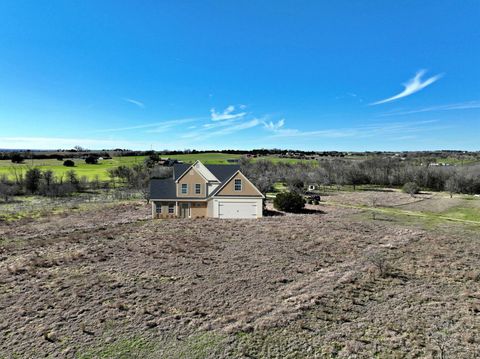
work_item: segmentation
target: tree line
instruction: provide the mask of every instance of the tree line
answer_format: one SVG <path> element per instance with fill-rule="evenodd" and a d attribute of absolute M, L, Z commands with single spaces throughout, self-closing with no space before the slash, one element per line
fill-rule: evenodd
<path fill-rule="evenodd" d="M 254 161 L 240 160 L 242 170 L 255 184 L 263 193 L 270 191 L 276 182 L 285 182 L 290 190 L 297 192 L 305 192 L 308 185 L 315 184 L 320 186 L 341 185 L 351 185 L 354 189 L 359 185 L 376 185 L 390 187 L 401 187 L 408 183 L 414 183 L 424 190 L 447 191 L 451 193 L 476 194 L 480 193 L 480 165 L 464 166 L 440 166 L 420 165 L 394 158 L 374 158 L 363 160 L 353 160 L 335 159 L 313 163 L 276 163 L 266 160 Z"/>

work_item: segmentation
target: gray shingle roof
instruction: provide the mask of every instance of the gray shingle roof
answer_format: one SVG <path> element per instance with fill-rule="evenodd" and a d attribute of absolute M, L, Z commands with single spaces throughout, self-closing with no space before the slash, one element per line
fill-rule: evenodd
<path fill-rule="evenodd" d="M 176 186 L 175 181 L 192 165 L 188 164 L 175 164 L 173 170 L 173 178 L 163 179 L 152 179 L 150 182 L 150 198 L 155 199 L 174 199 L 178 198 L 176 195 Z M 225 181 L 232 177 L 241 167 L 238 165 L 205 165 L 221 183 L 218 189 L 223 185 Z M 180 197 L 183 199 L 189 199 L 185 197 Z"/>
<path fill-rule="evenodd" d="M 172 199 L 176 198 L 176 191 L 175 182 L 172 177 L 167 179 L 150 179 L 150 198 L 155 199 L 162 199 L 160 198 L 168 199 Z"/>

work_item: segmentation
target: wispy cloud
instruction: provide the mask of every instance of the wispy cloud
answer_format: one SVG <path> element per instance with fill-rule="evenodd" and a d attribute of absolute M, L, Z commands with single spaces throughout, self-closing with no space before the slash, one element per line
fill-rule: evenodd
<path fill-rule="evenodd" d="M 235 111 L 235 106 L 231 105 L 225 109 L 221 112 L 216 112 L 215 108 L 210 109 L 211 115 L 211 120 L 214 121 L 219 121 L 237 119 L 243 118 L 247 113 L 246 112 L 234 113 Z M 245 105 L 241 105 L 239 106 L 241 110 L 245 109 Z"/>
<path fill-rule="evenodd" d="M 282 119 L 277 122 L 276 123 L 272 121 L 267 122 L 263 122 L 264 128 L 271 131 L 277 131 L 283 127 L 285 123 L 285 119 Z"/>
<path fill-rule="evenodd" d="M 260 124 L 260 120 L 255 118 L 251 120 L 246 122 L 239 123 L 235 125 L 222 128 L 222 129 L 215 131 L 214 131 L 210 134 L 214 136 L 217 135 L 225 135 L 235 133 L 239 131 L 248 129 L 259 125 Z"/>
<path fill-rule="evenodd" d="M 405 88 L 401 93 L 385 99 L 371 103 L 370 105 L 376 105 L 385 103 L 397 100 L 411 95 L 415 93 L 432 84 L 441 78 L 444 74 L 439 74 L 422 81 L 422 77 L 426 72 L 426 70 L 419 70 L 413 78 L 409 80 L 405 83 L 403 85 Z"/>
<path fill-rule="evenodd" d="M 151 129 L 145 132 L 162 132 L 167 129 L 175 126 L 176 125 L 186 123 L 203 120 L 208 119 L 205 117 L 200 117 L 196 118 L 192 118 L 178 119 L 158 122 L 140 125 L 121 127 L 105 129 L 100 129 L 91 132 L 94 133 L 98 133 L 115 132 L 136 130 L 145 129 Z"/>
<path fill-rule="evenodd" d="M 200 120 L 206 118 L 187 118 L 185 119 L 180 119 L 176 120 L 166 121 L 163 122 L 158 124 L 151 129 L 145 132 L 152 133 L 157 133 L 164 132 L 172 128 L 182 124 L 189 123 Z"/>
<path fill-rule="evenodd" d="M 431 126 L 438 120 L 425 120 L 427 121 L 404 122 L 399 122 L 384 124 L 370 124 L 356 127 L 335 129 L 311 130 L 306 131 L 292 128 L 284 128 L 285 122 L 271 123 L 264 123 L 264 128 L 272 133 L 273 138 L 285 137 L 293 138 L 297 137 L 310 138 L 344 138 L 349 137 L 364 138 L 378 136 L 393 136 L 404 135 L 408 133 L 413 133 L 438 130 L 447 128 L 444 126 Z"/>
<path fill-rule="evenodd" d="M 124 98 L 123 100 L 130 103 L 135 105 L 142 109 L 145 108 L 145 104 L 142 102 L 141 101 L 129 98 Z"/>
<path fill-rule="evenodd" d="M 394 111 L 385 113 L 380 116 L 390 116 L 405 115 L 421 113 L 427 112 L 446 111 L 459 110 L 480 109 L 480 101 L 471 101 L 459 103 L 443 105 L 433 106 L 417 109 L 402 111 Z"/>

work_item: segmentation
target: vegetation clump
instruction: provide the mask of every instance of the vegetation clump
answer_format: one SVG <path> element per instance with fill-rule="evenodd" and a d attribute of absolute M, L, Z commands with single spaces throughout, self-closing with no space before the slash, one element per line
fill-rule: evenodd
<path fill-rule="evenodd" d="M 294 192 L 285 192 L 283 193 L 279 193 L 274 200 L 274 207 L 279 210 L 287 212 L 297 213 L 301 212 L 304 208 L 305 202 L 304 198 L 300 195 Z"/>
<path fill-rule="evenodd" d="M 412 196 L 419 193 L 420 191 L 420 189 L 418 185 L 414 182 L 408 182 L 403 185 L 402 190 L 405 193 L 407 193 L 411 195 Z"/>
<path fill-rule="evenodd" d="M 88 164 L 97 164 L 98 162 L 98 158 L 95 156 L 88 156 L 87 158 L 86 156 L 85 163 Z"/>
<path fill-rule="evenodd" d="M 63 166 L 70 167 L 74 167 L 75 165 L 74 161 L 72 160 L 65 160 L 63 164 Z"/>

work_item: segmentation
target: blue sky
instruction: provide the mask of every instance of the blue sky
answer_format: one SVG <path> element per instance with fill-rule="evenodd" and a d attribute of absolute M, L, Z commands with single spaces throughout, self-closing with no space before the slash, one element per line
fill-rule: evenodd
<path fill-rule="evenodd" d="M 218 149 L 285 148 L 346 151 L 455 149 L 480 150 L 480 0 L 438 1 L 313 1 L 36 1 L 0 1 L 0 148 L 68 148 L 78 145 L 93 149 L 121 147 L 135 149 Z"/>

